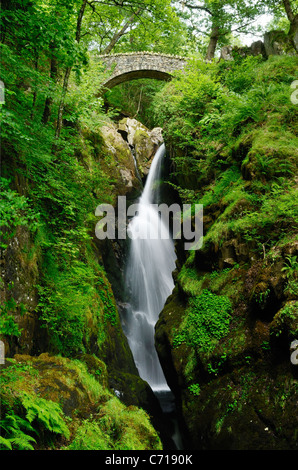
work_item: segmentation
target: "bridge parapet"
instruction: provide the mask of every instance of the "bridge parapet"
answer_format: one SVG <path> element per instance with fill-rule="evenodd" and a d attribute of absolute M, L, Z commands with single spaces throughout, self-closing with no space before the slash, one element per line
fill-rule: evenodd
<path fill-rule="evenodd" d="M 169 80 L 174 71 L 183 69 L 186 64 L 187 59 L 180 56 L 147 52 L 136 52 L 132 53 L 122 53 L 110 55 L 102 55 L 97 58 L 103 62 L 108 70 L 111 70 L 111 74 L 104 86 L 108 88 L 112 88 L 116 85 L 126 81 L 142 78 L 152 78 L 162 80 Z"/>

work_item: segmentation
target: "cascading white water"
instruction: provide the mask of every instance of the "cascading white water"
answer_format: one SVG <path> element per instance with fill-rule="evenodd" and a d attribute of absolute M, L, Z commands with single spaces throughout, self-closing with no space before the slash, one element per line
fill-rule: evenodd
<path fill-rule="evenodd" d="M 154 341 L 155 325 L 166 300 L 172 292 L 174 285 L 172 273 L 175 268 L 175 262 L 176 258 L 173 241 L 169 233 L 169 229 L 162 221 L 157 209 L 151 204 L 158 204 L 159 191 L 155 188 L 160 178 L 161 168 L 161 162 L 165 154 L 165 148 L 163 144 L 158 150 L 153 160 L 142 195 L 138 204 L 138 214 L 130 221 L 128 229 L 131 240 L 126 272 L 126 281 L 131 295 L 130 308 L 128 308 L 125 331 L 137 367 L 141 378 L 147 381 L 153 390 L 169 390 L 156 351 Z"/>

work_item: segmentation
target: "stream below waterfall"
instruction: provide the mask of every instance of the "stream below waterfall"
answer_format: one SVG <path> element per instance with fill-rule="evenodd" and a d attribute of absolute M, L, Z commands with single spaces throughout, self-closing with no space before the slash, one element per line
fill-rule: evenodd
<path fill-rule="evenodd" d="M 174 397 L 168 385 L 161 367 L 155 347 L 155 325 L 167 299 L 170 295 L 174 287 L 172 273 L 175 268 L 176 255 L 172 238 L 169 229 L 161 219 L 157 206 L 160 202 L 160 187 L 162 162 L 165 155 L 165 147 L 163 143 L 157 151 L 153 159 L 142 194 L 139 201 L 137 214 L 130 221 L 128 227 L 128 233 L 131 240 L 125 271 L 125 281 L 129 299 L 126 310 L 124 330 L 138 370 L 140 377 L 148 383 L 159 401 L 165 418 L 171 421 L 171 426 L 174 430 L 171 436 L 178 450 L 182 448 L 175 414 L 175 404 Z"/>

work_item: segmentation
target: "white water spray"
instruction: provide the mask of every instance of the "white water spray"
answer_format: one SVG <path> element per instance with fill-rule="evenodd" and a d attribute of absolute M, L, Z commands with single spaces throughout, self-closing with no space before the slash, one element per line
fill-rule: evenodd
<path fill-rule="evenodd" d="M 139 202 L 138 213 L 131 221 L 128 228 L 131 239 L 131 243 L 126 272 L 126 282 L 131 294 L 130 308 L 127 313 L 127 319 L 125 330 L 132 353 L 141 378 L 147 381 L 153 390 L 169 390 L 168 386 L 159 362 L 154 341 L 155 325 L 166 301 L 174 287 L 172 273 L 175 268 L 175 262 L 176 258 L 173 241 L 169 233 L 169 229 L 163 223 L 157 210 L 152 204 L 158 204 L 159 191 L 155 188 L 160 179 L 161 167 L 161 161 L 165 154 L 165 148 L 163 144 L 158 150 L 153 160 L 142 195 Z"/>

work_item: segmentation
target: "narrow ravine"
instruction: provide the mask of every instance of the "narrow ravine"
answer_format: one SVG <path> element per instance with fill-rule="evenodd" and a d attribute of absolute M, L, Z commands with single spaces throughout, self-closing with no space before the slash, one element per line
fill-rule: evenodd
<path fill-rule="evenodd" d="M 143 192 L 138 203 L 138 212 L 128 224 L 128 233 L 131 240 L 125 271 L 125 281 L 129 299 L 126 312 L 126 323 L 124 329 L 137 367 L 141 378 L 149 384 L 159 401 L 166 418 L 172 421 L 172 427 L 176 425 L 174 416 L 175 410 L 174 398 L 163 373 L 155 347 L 154 337 L 155 331 L 155 325 L 166 301 L 174 287 L 172 273 L 175 268 L 176 255 L 169 228 L 164 224 L 158 211 L 157 205 L 161 202 L 160 197 L 159 184 L 161 180 L 162 161 L 165 155 L 165 147 L 163 143 L 156 153 L 149 172 Z M 177 447 L 181 447 L 179 433 L 175 432 L 172 437 Z"/>

